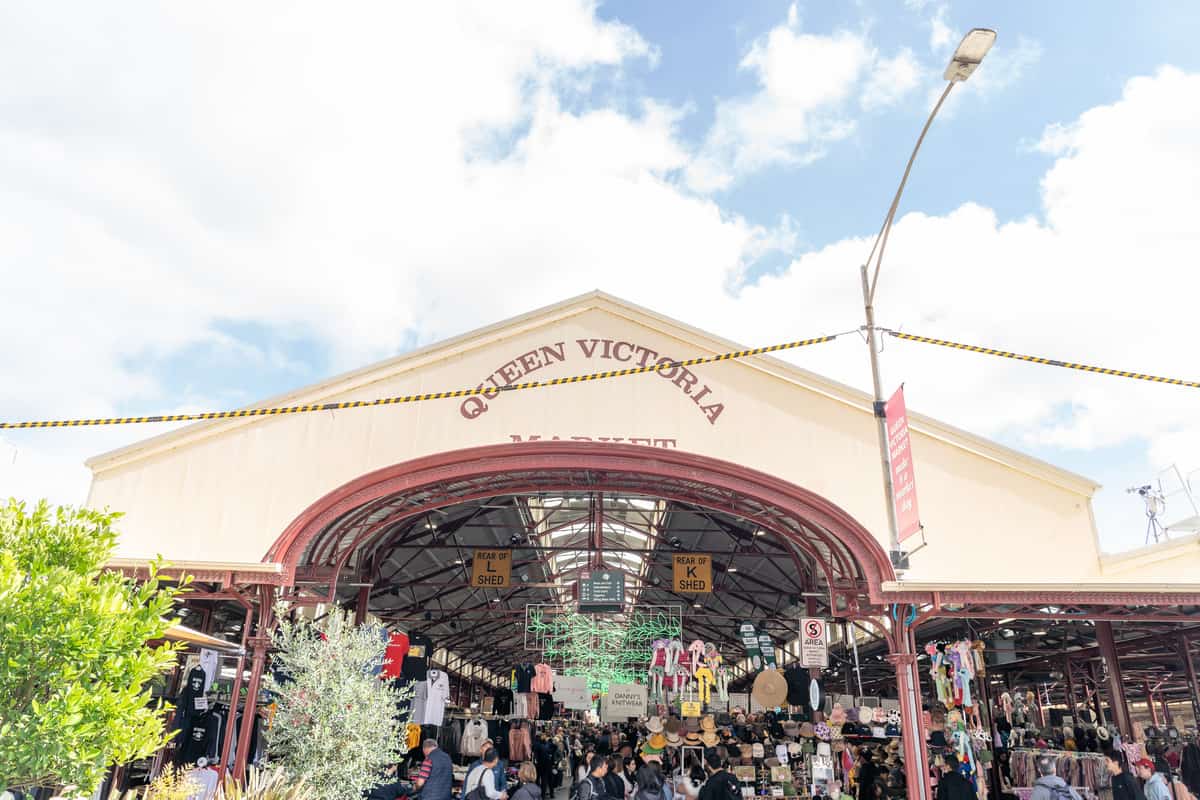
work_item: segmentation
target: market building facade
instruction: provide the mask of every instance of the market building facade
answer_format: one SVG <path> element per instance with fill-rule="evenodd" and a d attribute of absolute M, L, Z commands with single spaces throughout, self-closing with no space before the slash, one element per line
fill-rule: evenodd
<path fill-rule="evenodd" d="M 929 762 L 925 696 L 931 689 L 922 635 L 968 619 L 994 632 L 1023 624 L 1090 626 L 1096 641 L 1074 668 L 1063 639 L 1067 708 L 1080 699 L 1127 737 L 1135 736 L 1120 660 L 1124 625 L 1160 626 L 1186 667 L 1181 678 L 1198 704 L 1189 624 L 1200 601 L 1200 545 L 1191 537 L 1114 558 L 1101 552 L 1090 501 L 1098 486 L 1087 479 L 919 414 L 910 414 L 911 452 L 920 487 L 923 542 L 902 575 L 891 565 L 871 397 L 764 354 L 683 367 L 680 361 L 737 351 L 742 347 L 602 293 L 593 293 L 263 402 L 271 408 L 406 396 L 477 387 L 484 392 L 465 398 L 208 421 L 186 427 L 92 459 L 91 505 L 125 512 L 116 566 L 135 574 L 159 554 L 198 581 L 192 598 L 207 616 L 218 604 L 244 612 L 234 698 L 247 668 L 251 704 L 267 664 L 272 602 L 339 604 L 434 643 L 440 663 L 472 691 L 504 682 L 513 664 L 547 657 L 546 643 L 529 641 L 530 610 L 572 607 L 580 580 L 602 570 L 623 575 L 622 612 L 642 606 L 674 609 L 682 639 L 713 642 L 733 669 L 734 686 L 756 679 L 738 635 L 739 621 L 753 619 L 781 645 L 781 665 L 798 660 L 799 618 L 822 618 L 842 631 L 841 648 L 875 647 L 889 675 L 875 692 L 899 710 L 905 763 Z M 676 554 L 710 555 L 713 573 L 708 592 L 678 591 L 670 575 Z M 471 585 L 472 554 L 485 548 L 510 551 L 511 575 L 496 585 Z M 514 383 L 658 366 L 652 372 L 513 391 Z M 908 769 L 909 798 L 929 798 L 925 769 Z M 812 669 L 814 680 L 831 686 L 839 673 Z M 244 736 L 231 756 L 246 764 L 249 743 Z"/>

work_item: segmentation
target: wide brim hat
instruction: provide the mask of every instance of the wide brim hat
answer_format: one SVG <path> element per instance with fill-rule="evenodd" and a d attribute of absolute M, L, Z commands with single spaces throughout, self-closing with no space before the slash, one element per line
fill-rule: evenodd
<path fill-rule="evenodd" d="M 715 718 L 711 715 L 706 715 L 701 721 L 700 726 L 703 731 L 715 731 L 716 727 Z"/>
<path fill-rule="evenodd" d="M 802 738 L 812 738 L 815 736 L 815 732 L 813 723 L 809 721 L 805 721 L 800 725 L 799 734 Z"/>
<path fill-rule="evenodd" d="M 667 745 L 673 747 L 679 747 L 683 745 L 683 741 L 677 731 L 672 731 L 668 729 L 665 738 Z"/>
<path fill-rule="evenodd" d="M 681 723 L 679 717 L 669 717 L 665 724 L 665 731 L 669 734 L 673 733 L 676 734 L 679 732 Z"/>
<path fill-rule="evenodd" d="M 688 733 L 684 740 L 685 744 L 692 746 L 699 746 L 701 743 L 700 736 L 695 732 L 688 732 Z"/>
<path fill-rule="evenodd" d="M 720 742 L 719 738 L 714 731 L 705 730 L 701 735 L 700 739 L 706 747 L 716 747 Z"/>
<path fill-rule="evenodd" d="M 660 732 L 654 732 L 649 738 L 647 742 L 647 747 L 651 750 L 661 751 L 667 744 L 667 737 Z"/>
<path fill-rule="evenodd" d="M 762 672 L 755 678 L 752 689 L 752 697 L 767 709 L 781 706 L 786 703 L 787 689 L 787 682 L 783 675 L 778 670 L 768 669 Z"/>
<path fill-rule="evenodd" d="M 646 725 L 648 731 L 652 733 L 661 733 L 663 730 L 663 724 L 661 718 L 657 715 L 649 718 Z"/>
<path fill-rule="evenodd" d="M 1107 726 L 1099 726 L 1096 730 L 1096 735 L 1100 741 L 1108 741 L 1110 738 L 1110 732 Z"/>

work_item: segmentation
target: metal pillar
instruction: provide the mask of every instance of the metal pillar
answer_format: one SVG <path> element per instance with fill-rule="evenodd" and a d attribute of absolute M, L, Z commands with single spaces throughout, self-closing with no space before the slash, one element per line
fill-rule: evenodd
<path fill-rule="evenodd" d="M 237 775 L 244 775 L 246 771 L 250 740 L 253 729 L 253 718 L 256 711 L 257 699 L 266 657 L 271 641 L 270 633 L 274 625 L 273 612 L 274 590 L 269 586 L 264 586 L 259 588 L 261 593 L 255 635 L 248 642 L 253 649 L 252 666 L 239 734 L 235 766 L 238 771 Z M 231 714 L 236 714 L 237 698 L 231 700 Z"/>
<path fill-rule="evenodd" d="M 1143 681 L 1143 688 L 1146 694 L 1146 701 L 1151 720 L 1151 724 L 1156 727 L 1160 727 L 1159 715 L 1155 704 L 1154 697 L 1148 681 Z"/>
<path fill-rule="evenodd" d="M 1200 724 L 1200 681 L 1198 681 L 1194 662 L 1191 656 L 1188 637 L 1184 634 L 1180 634 L 1177 638 L 1176 645 L 1183 663 L 1190 691 L 1190 698 L 1193 710 L 1194 719 Z"/>
<path fill-rule="evenodd" d="M 1102 725 L 1106 725 L 1106 719 L 1101 698 L 1101 689 L 1097 674 L 1095 663 L 1090 660 L 1087 665 L 1089 677 L 1093 691 L 1092 690 L 1091 698 L 1095 712 L 1097 716 L 1098 724 Z"/>
<path fill-rule="evenodd" d="M 1065 683 L 1066 699 L 1066 713 L 1072 717 L 1072 723 L 1077 722 L 1075 710 L 1075 699 L 1076 695 L 1070 655 L 1063 656 L 1063 666 Z"/>
<path fill-rule="evenodd" d="M 357 602 L 355 617 L 355 625 L 359 626 L 365 623 L 368 611 L 371 588 L 373 588 L 369 586 L 360 587 Z"/>
<path fill-rule="evenodd" d="M 1097 621 L 1095 625 L 1098 645 L 1105 664 L 1109 691 L 1108 695 L 1112 719 L 1122 736 L 1127 738 L 1132 736 L 1132 727 L 1119 659 L 1113 634 L 1111 622 Z"/>
<path fill-rule="evenodd" d="M 915 651 L 911 630 L 906 625 L 904 630 L 895 631 L 892 649 L 888 659 L 895 669 L 902 716 L 902 744 L 905 762 L 907 797 L 911 800 L 930 800 L 931 796 L 925 757 L 925 733 L 920 696 L 920 688 Z"/>

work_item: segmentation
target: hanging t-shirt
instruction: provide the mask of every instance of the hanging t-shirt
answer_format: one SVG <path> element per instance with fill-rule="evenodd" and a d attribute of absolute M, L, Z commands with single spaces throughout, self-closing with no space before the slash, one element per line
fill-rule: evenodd
<path fill-rule="evenodd" d="M 408 648 L 403 661 L 401 673 L 404 677 L 419 681 L 426 680 L 428 669 L 428 662 L 433 649 L 431 640 L 423 635 L 419 634 L 413 634 L 408 637 Z"/>
<path fill-rule="evenodd" d="M 538 694 L 539 701 L 538 720 L 547 721 L 553 719 L 555 714 L 555 703 L 551 694 Z"/>
<path fill-rule="evenodd" d="M 517 693 L 528 693 L 532 691 L 531 685 L 532 681 L 536 675 L 536 670 L 534 666 L 527 663 L 523 663 L 518 665 L 514 670 L 514 678 Z"/>
<path fill-rule="evenodd" d="M 450 692 L 449 682 L 447 674 L 443 671 L 435 669 L 429 669 L 427 675 L 427 681 L 423 684 L 426 688 L 426 696 L 421 725 L 442 726 L 444 719 L 445 706 L 448 701 Z"/>
<path fill-rule="evenodd" d="M 550 666 L 544 663 L 540 663 L 535 666 L 535 677 L 531 680 L 530 687 L 531 691 L 543 694 L 550 694 L 553 692 L 554 678 L 554 671 Z"/>
<path fill-rule="evenodd" d="M 403 663 L 409 649 L 409 637 L 404 632 L 391 632 L 388 638 L 388 643 L 385 653 L 385 662 L 383 666 L 382 675 L 387 678 L 394 679 L 400 676 Z"/>
<path fill-rule="evenodd" d="M 513 703 L 513 693 L 510 689 L 501 688 L 494 690 L 493 699 L 493 709 L 495 714 L 499 716 L 507 716 L 512 713 Z"/>
<path fill-rule="evenodd" d="M 215 650 L 205 649 L 200 650 L 199 663 L 205 674 L 204 692 L 208 692 L 217 676 L 217 671 L 219 658 L 218 654 Z"/>
<path fill-rule="evenodd" d="M 425 724 L 425 715 L 428 702 L 429 692 L 429 688 L 428 681 L 419 681 L 415 683 L 411 706 L 411 713 L 410 722 L 417 725 L 421 725 Z"/>

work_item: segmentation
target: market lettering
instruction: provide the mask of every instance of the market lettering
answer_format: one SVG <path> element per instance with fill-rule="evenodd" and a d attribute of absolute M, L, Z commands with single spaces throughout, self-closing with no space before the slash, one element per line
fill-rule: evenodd
<path fill-rule="evenodd" d="M 655 367 L 655 374 L 667 381 L 692 401 L 711 424 L 715 425 L 726 406 L 713 397 L 713 390 L 697 375 L 686 367 L 677 364 L 675 358 L 634 342 L 610 339 L 590 338 L 574 340 L 580 354 L 586 360 L 608 360 L 642 368 Z M 541 345 L 500 365 L 476 387 L 482 393 L 463 400 L 459 412 L 465 419 L 472 420 L 487 412 L 504 386 L 509 386 L 551 364 L 567 360 L 566 342 L 557 342 L 552 345 Z"/>
<path fill-rule="evenodd" d="M 529 435 L 509 434 L 510 442 L 519 443 L 527 441 L 590 441 L 608 443 L 624 443 L 669 449 L 678 449 L 677 439 L 672 438 L 648 437 L 626 437 L 604 436 L 593 437 L 580 435 L 564 436 L 554 435 L 546 438 L 541 435 Z"/>

